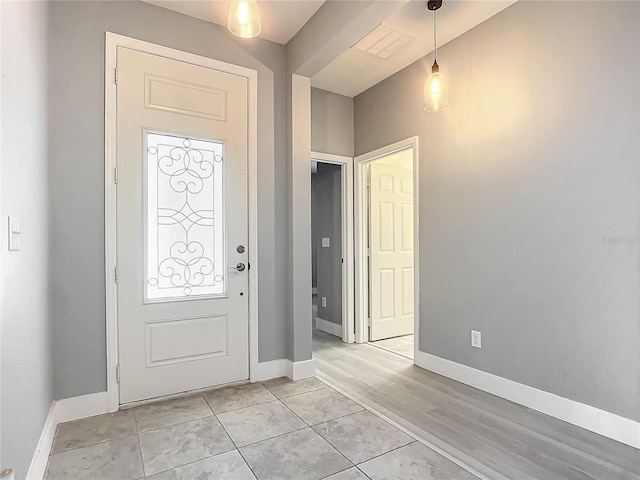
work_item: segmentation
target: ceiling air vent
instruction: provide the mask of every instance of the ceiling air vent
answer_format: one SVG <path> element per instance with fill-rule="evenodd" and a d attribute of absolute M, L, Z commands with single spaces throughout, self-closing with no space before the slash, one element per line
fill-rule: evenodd
<path fill-rule="evenodd" d="M 381 25 L 375 29 L 359 41 L 354 47 L 359 50 L 384 59 L 388 58 L 404 46 L 411 42 L 413 39 L 401 33 L 393 31 L 387 27 Z"/>

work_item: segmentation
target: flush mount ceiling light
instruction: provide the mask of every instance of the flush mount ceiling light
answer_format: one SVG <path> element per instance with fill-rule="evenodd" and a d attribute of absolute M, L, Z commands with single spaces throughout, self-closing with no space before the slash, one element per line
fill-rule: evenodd
<path fill-rule="evenodd" d="M 228 19 L 228 29 L 232 34 L 242 38 L 250 38 L 257 37 L 261 32 L 261 21 L 258 6 L 256 0 L 232 0 L 230 5 Z"/>
<path fill-rule="evenodd" d="M 436 12 L 442 5 L 442 0 L 427 0 L 427 9 L 433 12 L 434 50 L 434 63 L 432 67 L 432 72 L 426 80 L 424 86 L 424 110 L 431 112 L 438 112 L 448 105 L 448 88 L 447 81 L 444 75 L 440 73 L 440 69 L 437 60 L 437 25 Z"/>

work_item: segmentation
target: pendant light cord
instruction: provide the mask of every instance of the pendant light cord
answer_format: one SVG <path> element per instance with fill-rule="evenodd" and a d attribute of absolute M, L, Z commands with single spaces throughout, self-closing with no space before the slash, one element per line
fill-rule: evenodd
<path fill-rule="evenodd" d="M 433 17 L 434 21 L 434 25 L 433 29 L 434 33 L 434 59 L 437 64 L 437 27 L 436 18 L 437 14 L 435 10 L 434 11 L 434 15 Z"/>

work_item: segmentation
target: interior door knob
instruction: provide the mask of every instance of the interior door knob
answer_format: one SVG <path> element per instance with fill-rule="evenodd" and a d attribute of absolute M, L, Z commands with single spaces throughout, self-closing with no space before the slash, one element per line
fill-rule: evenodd
<path fill-rule="evenodd" d="M 238 263 L 235 267 L 231 267 L 231 268 L 240 272 L 244 271 L 246 268 L 245 264 L 243 263 Z"/>

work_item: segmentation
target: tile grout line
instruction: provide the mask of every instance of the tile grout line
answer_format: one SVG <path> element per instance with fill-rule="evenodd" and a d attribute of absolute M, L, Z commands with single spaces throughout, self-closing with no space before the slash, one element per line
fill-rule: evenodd
<path fill-rule="evenodd" d="M 215 412 L 214 407 L 210 403 L 205 396 L 205 400 L 209 406 L 212 411 L 214 415 L 222 414 L 232 412 L 253 406 L 261 405 L 267 403 L 274 401 L 278 399 L 272 392 L 261 383 L 257 382 L 257 383 L 243 385 L 243 386 L 248 385 L 259 385 L 263 387 L 266 392 L 270 394 L 273 398 L 268 400 L 262 401 L 253 405 L 243 406 L 224 411 L 225 412 Z M 220 389 L 217 391 L 222 391 L 225 389 Z M 232 386 L 228 388 L 233 388 Z M 203 396 L 204 398 L 204 393 Z"/>
<path fill-rule="evenodd" d="M 310 428 L 312 428 L 305 424 L 305 426 L 301 428 L 297 428 L 297 429 L 270 437 L 265 439 L 250 443 L 251 444 L 243 445 L 238 447 L 238 450 L 248 447 L 257 445 L 257 444 L 275 439 L 289 434 L 299 432 L 306 429 Z"/>
<path fill-rule="evenodd" d="M 365 478 L 371 480 L 371 477 L 370 477 L 357 465 L 354 467 L 357 468 L 358 471 L 363 474 Z"/>
<path fill-rule="evenodd" d="M 265 385 L 263 384 L 262 384 L 270 393 L 276 397 L 276 399 L 281 400 L 285 398 L 289 398 L 291 397 L 300 395 L 324 389 L 328 387 L 329 386 L 315 377 L 311 377 L 309 378 L 314 378 L 322 383 L 324 385 L 321 387 L 316 389 L 312 389 L 307 391 L 295 393 L 290 395 L 286 395 L 281 397 L 279 397 Z M 293 381 L 290 383 L 294 383 Z"/>
<path fill-rule="evenodd" d="M 139 452 L 142 469 L 143 478 L 147 476 L 146 471 L 144 459 L 142 452 L 140 440 L 140 432 L 138 428 L 137 418 L 136 418 L 134 409 L 131 412 L 131 416 L 133 420 L 134 426 L 136 432 L 136 436 L 138 448 L 138 452 Z"/>
<path fill-rule="evenodd" d="M 322 421 L 308 426 L 312 427 L 311 428 L 336 420 L 342 419 L 346 417 L 360 413 L 367 410 L 363 407 L 359 405 L 361 409 L 357 411 L 349 413 L 325 420 Z"/>
<path fill-rule="evenodd" d="M 236 450 L 243 460 L 255 478 L 256 479 L 258 479 L 258 476 L 251 465 L 247 460 L 238 447 Z"/>
<path fill-rule="evenodd" d="M 345 457 L 348 461 L 352 463 L 353 466 L 357 466 L 366 462 L 373 459 L 391 452 L 417 442 L 417 440 L 410 435 L 411 441 L 405 444 L 395 447 L 390 450 L 386 451 L 368 459 L 357 463 L 350 459 L 344 454 L 332 443 L 320 433 L 311 427 L 314 431 L 330 445 Z M 354 415 L 357 413 L 362 413 L 360 412 L 356 412 L 350 415 Z"/>
<path fill-rule="evenodd" d="M 234 412 L 247 408 L 249 408 L 262 405 L 276 401 L 277 400 L 278 400 L 274 395 L 274 398 L 272 399 L 253 404 L 240 407 L 231 409 L 232 410 L 226 410 L 222 412 L 215 412 L 214 410 L 214 415 L 219 415 Z"/>
<path fill-rule="evenodd" d="M 250 464 L 244 456 L 240 450 L 240 449 L 236 443 L 233 439 L 228 431 L 222 422 L 214 411 L 214 417 L 215 415 L 216 419 L 220 424 L 235 448 L 235 449 L 241 457 L 255 478 L 258 479 L 256 472 L 255 472 Z"/>
<path fill-rule="evenodd" d="M 420 442 L 412 438 L 412 439 L 409 443 L 396 447 L 395 447 L 388 451 L 383 453 L 378 454 L 372 457 L 357 463 L 353 464 L 360 469 L 359 466 L 363 464 L 383 456 L 401 449 L 408 446 L 418 443 L 420 444 Z"/>
<path fill-rule="evenodd" d="M 352 468 L 356 465 L 350 460 L 341 452 L 333 445 L 329 442 L 321 435 L 310 425 L 286 405 L 281 399 L 277 398 L 277 400 L 295 416 L 305 425 L 304 427 L 277 435 L 260 441 L 238 447 L 237 448 L 240 454 L 254 474 L 255 476 L 255 473 L 242 453 L 240 448 L 245 448 L 250 446 L 254 446 L 264 442 L 270 441 L 277 438 L 290 434 L 302 431 L 308 429 L 315 433 L 338 453 L 348 461 L 352 465 L 348 468 Z M 318 390 L 311 390 L 313 391 L 303 393 L 310 393 Z M 341 472 L 336 472 L 330 475 L 332 475 Z M 235 442 L 232 439 L 232 441 L 235 446 Z M 327 386 L 328 389 L 332 387 Z M 266 403 L 272 403 L 271 401 Z M 286 398 L 291 398 L 289 397 L 283 397 Z M 231 437 L 228 433 L 227 434 Z"/>
<path fill-rule="evenodd" d="M 213 416 L 229 439 L 233 446 L 233 448 L 227 451 L 207 456 L 206 457 L 179 465 L 174 466 L 165 470 L 160 471 L 151 475 L 154 475 L 170 471 L 190 465 L 195 463 L 213 458 L 220 455 L 234 451 L 238 452 L 254 475 L 255 477 L 255 474 L 240 452 L 238 447 L 225 427 L 215 413 L 206 398 L 201 394 L 205 402 L 213 414 L 190 421 L 201 420 Z M 164 428 L 172 427 L 176 425 L 180 425 L 191 422 L 187 421 L 154 430 L 143 432 L 144 434 Z M 143 462 L 143 471 L 146 479 L 146 469 L 144 469 L 144 460 Z"/>
<path fill-rule="evenodd" d="M 334 473 L 328 475 L 318 480 L 325 480 L 335 475 L 338 475 L 348 471 L 349 470 L 353 468 L 357 468 L 357 466 L 352 464 L 353 465 L 349 467 Z"/>
<path fill-rule="evenodd" d="M 279 399 L 277 400 L 282 400 L 288 398 L 290 398 L 302 395 L 319 391 L 328 388 L 328 386 L 324 384 L 323 385 L 323 386 L 319 388 L 302 392 L 292 394 L 281 397 L 275 397 Z"/>
<path fill-rule="evenodd" d="M 152 432 L 166 428 L 172 427 L 200 420 L 207 418 L 211 416 L 215 416 L 215 414 L 212 410 L 207 401 L 203 398 L 204 401 L 211 413 L 210 415 L 206 415 L 188 420 L 182 421 L 175 423 L 154 428 L 149 430 L 141 431 L 138 429 L 137 420 L 136 421 L 136 429 L 139 435 L 143 435 Z M 138 407 L 133 407 L 136 408 Z M 135 418 L 135 413 L 134 416 Z"/>
<path fill-rule="evenodd" d="M 142 469 L 143 477 L 147 477 L 146 469 L 145 464 L 144 458 L 142 454 L 142 452 L 139 433 L 137 433 L 136 438 L 138 447 L 138 451 L 140 458 L 141 465 Z M 136 426 L 136 432 L 137 430 L 137 424 Z"/>
<path fill-rule="evenodd" d="M 344 458 L 353 466 L 356 464 L 353 462 L 343 453 L 330 442 L 314 429 L 312 425 L 310 425 L 299 416 L 289 407 L 281 401 L 281 403 L 287 408 L 303 422 L 309 428 L 317 435 L 337 452 Z M 310 393 L 309 391 L 305 393 Z M 320 423 L 325 423 L 324 421 Z M 328 388 L 332 387 L 327 386 Z M 335 472 L 338 473 L 340 472 Z"/>
<path fill-rule="evenodd" d="M 227 451 L 221 452 L 217 454 L 208 456 L 200 459 L 188 462 L 184 464 L 179 465 L 160 471 L 154 473 L 150 475 L 146 475 L 142 478 L 145 479 L 157 475 L 175 470 L 179 468 L 185 467 L 203 461 L 222 455 L 235 451 L 237 451 L 237 448 L 233 448 Z M 137 480 L 142 480 L 141 478 Z"/>

